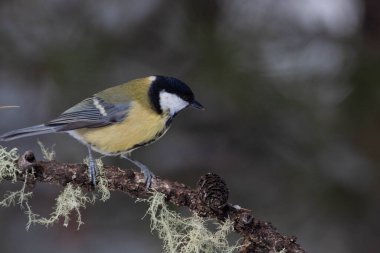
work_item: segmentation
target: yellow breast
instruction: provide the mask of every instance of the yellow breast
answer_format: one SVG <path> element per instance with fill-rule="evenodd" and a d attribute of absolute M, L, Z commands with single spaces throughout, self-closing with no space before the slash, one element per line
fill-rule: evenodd
<path fill-rule="evenodd" d="M 139 146 L 153 141 L 157 139 L 165 133 L 167 129 L 166 123 L 168 119 L 168 115 L 160 115 L 154 112 L 149 108 L 140 104 L 141 103 L 132 102 L 131 107 L 126 118 L 123 122 L 98 128 L 87 128 L 75 130 L 74 134 L 81 137 L 85 142 L 89 143 L 97 150 L 102 153 L 108 154 L 112 153 L 116 154 L 130 151 Z"/>

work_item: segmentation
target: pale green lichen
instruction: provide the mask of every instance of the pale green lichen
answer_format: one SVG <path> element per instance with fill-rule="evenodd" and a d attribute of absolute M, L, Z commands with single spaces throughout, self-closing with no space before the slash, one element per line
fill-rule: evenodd
<path fill-rule="evenodd" d="M 50 161 L 54 160 L 56 154 L 54 150 L 54 145 L 50 148 L 46 147 L 42 142 L 38 140 L 37 142 L 40 148 L 44 159 Z"/>
<path fill-rule="evenodd" d="M 64 218 L 63 226 L 67 227 L 69 223 L 70 219 L 70 213 L 75 212 L 77 216 L 78 231 L 83 223 L 81 217 L 80 208 L 86 208 L 86 204 L 91 203 L 89 204 L 94 204 L 96 198 L 90 198 L 84 193 L 80 187 L 75 187 L 71 184 L 68 184 L 64 189 L 62 193 L 56 198 L 56 203 L 54 209 L 49 218 L 38 218 L 32 219 L 31 223 L 35 223 L 47 226 L 52 225 L 57 222 L 60 218 Z"/>
<path fill-rule="evenodd" d="M 26 210 L 25 212 L 28 216 L 28 221 L 26 227 L 28 230 L 32 221 L 37 215 L 32 212 L 31 207 L 28 200 L 32 197 L 32 192 L 25 192 L 28 178 L 28 174 L 25 174 L 24 182 L 21 189 L 17 191 L 12 191 L 14 192 L 9 191 L 5 194 L 3 199 L 0 202 L 0 207 L 7 207 L 18 204 L 21 208 Z M 5 178 L 11 178 L 11 182 L 14 183 L 17 181 L 17 174 L 22 171 L 18 170 L 15 163 L 18 158 L 17 150 L 18 149 L 14 148 L 9 151 L 4 148 L 0 146 L 0 182 Z"/>
<path fill-rule="evenodd" d="M 21 172 L 17 169 L 17 168 L 15 163 L 19 156 L 16 148 L 10 149 L 12 150 L 7 151 L 4 147 L 0 146 L 0 182 L 5 178 L 10 178 L 13 183 L 17 181 L 17 173 Z"/>
<path fill-rule="evenodd" d="M 13 192 L 8 192 L 4 195 L 4 199 L 1 201 L 0 202 L 0 206 L 5 207 L 10 207 L 8 206 L 19 204 L 22 208 L 24 204 L 28 202 L 28 199 L 32 196 L 32 192 L 29 192 L 25 193 L 26 186 L 27 180 L 27 176 L 25 176 L 24 182 L 22 187 L 20 190 Z"/>
<path fill-rule="evenodd" d="M 99 174 L 97 178 L 98 182 L 97 187 L 98 192 L 101 194 L 100 200 L 104 202 L 108 200 L 110 197 L 110 192 L 108 186 L 108 181 L 106 177 L 105 176 L 105 172 L 103 164 L 101 159 L 96 159 L 96 162 Z"/>
<path fill-rule="evenodd" d="M 9 206 L 18 204 L 21 208 L 26 210 L 25 213 L 26 213 L 28 217 L 28 221 L 26 226 L 26 230 L 28 230 L 32 222 L 38 215 L 32 212 L 31 207 L 29 203 L 29 200 L 32 196 L 32 192 L 25 192 L 28 178 L 28 174 L 26 174 L 24 180 L 22 188 L 20 190 L 12 192 L 8 192 L 4 195 L 4 199 L 0 202 L 0 206 L 5 207 L 9 207 Z"/>
<path fill-rule="evenodd" d="M 26 209 L 25 214 L 27 215 L 28 219 L 28 221 L 26 225 L 26 230 L 30 230 L 29 229 L 35 219 L 36 220 L 39 216 L 39 215 L 33 212 L 32 213 L 31 206 L 29 204 L 28 200 L 26 203 L 25 201 L 25 207 Z"/>
<path fill-rule="evenodd" d="M 63 191 L 56 199 L 54 210 L 48 218 L 41 217 L 32 211 L 29 200 L 32 196 L 32 192 L 26 192 L 26 188 L 29 174 L 25 174 L 23 185 L 20 190 L 12 192 L 8 191 L 0 202 L 0 207 L 8 207 L 12 205 L 19 205 L 25 212 L 28 218 L 26 229 L 28 230 L 32 224 L 41 224 L 47 226 L 52 225 L 57 222 L 60 218 L 63 218 L 63 225 L 67 227 L 70 220 L 70 215 L 73 211 L 77 216 L 78 230 L 82 224 L 83 224 L 80 211 L 81 208 L 85 208 L 88 203 L 94 204 L 96 199 L 95 195 L 90 197 L 82 191 L 80 187 L 75 187 L 69 184 L 65 187 Z M 17 149 L 15 148 L 8 151 L 4 148 L 0 146 L 0 182 L 5 178 L 10 179 L 14 184 L 17 180 L 17 175 L 22 172 L 16 168 L 16 162 L 18 158 Z M 96 160 L 99 171 L 99 177 L 98 190 L 101 194 L 100 200 L 105 201 L 110 198 L 110 193 L 108 187 L 108 183 L 104 175 L 103 165 L 101 159 Z M 45 147 L 40 141 L 38 143 L 45 159 L 50 160 L 54 159 L 55 153 L 52 149 L 45 148 Z"/>
<path fill-rule="evenodd" d="M 173 211 L 169 210 L 165 202 L 165 194 L 154 192 L 148 200 L 143 200 L 139 199 L 138 201 L 145 201 L 149 203 L 149 207 L 146 213 L 150 216 L 151 224 L 151 230 L 158 233 L 159 238 L 163 240 L 163 248 L 166 253 L 190 253 L 213 252 L 230 253 L 240 248 L 237 244 L 230 246 L 227 238 L 229 233 L 233 230 L 232 222 L 228 220 L 222 224 L 213 222 L 216 228 L 216 232 L 213 232 L 208 229 L 207 224 L 210 220 L 206 220 L 196 215 L 193 215 L 189 217 L 183 217 L 179 214 Z"/>

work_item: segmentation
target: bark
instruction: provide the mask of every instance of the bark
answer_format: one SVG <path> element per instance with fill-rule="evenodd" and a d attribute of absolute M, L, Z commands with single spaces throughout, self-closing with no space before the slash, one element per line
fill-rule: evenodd
<path fill-rule="evenodd" d="M 253 216 L 253 211 L 228 203 L 228 199 L 229 191 L 224 180 L 215 174 L 210 173 L 203 176 L 199 179 L 197 188 L 193 189 L 181 183 L 171 181 L 157 177 L 153 179 L 151 189 L 162 193 L 166 195 L 166 201 L 178 206 L 184 206 L 188 208 L 193 212 L 203 217 L 214 218 L 222 222 L 228 218 L 234 222 L 234 230 L 243 237 L 241 252 L 273 252 L 301 253 L 305 252 L 300 245 L 296 243 L 296 237 L 283 235 L 279 233 L 275 227 L 269 222 L 263 221 Z M 34 154 L 29 150 L 21 156 L 17 162 L 17 166 L 23 172 L 18 176 L 18 180 L 23 181 L 26 173 L 33 173 L 33 176 L 28 176 L 28 186 L 33 187 L 37 182 L 49 183 L 64 186 L 70 182 L 73 186 L 78 186 L 89 191 L 95 190 L 89 181 L 87 164 L 68 164 L 55 161 L 36 161 Z M 112 166 L 104 166 L 105 177 L 108 181 L 109 191 L 121 191 L 129 195 L 134 198 L 147 198 L 152 192 L 145 187 L 143 174 L 129 169 L 122 169 Z"/>

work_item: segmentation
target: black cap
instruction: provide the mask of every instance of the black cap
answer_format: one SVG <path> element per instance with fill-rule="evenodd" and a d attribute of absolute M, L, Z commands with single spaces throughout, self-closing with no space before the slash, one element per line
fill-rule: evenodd
<path fill-rule="evenodd" d="M 162 109 L 160 105 L 159 96 L 160 92 L 164 90 L 169 93 L 175 94 L 195 108 L 200 109 L 205 109 L 202 105 L 194 99 L 194 95 L 190 87 L 179 79 L 172 77 L 161 76 L 157 75 L 155 79 L 153 80 L 150 88 L 148 93 L 152 104 L 155 110 L 160 114 L 162 113 Z"/>

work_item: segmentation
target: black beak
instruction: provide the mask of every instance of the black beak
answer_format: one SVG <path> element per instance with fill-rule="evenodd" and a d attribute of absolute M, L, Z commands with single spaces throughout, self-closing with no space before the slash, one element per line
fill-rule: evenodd
<path fill-rule="evenodd" d="M 200 104 L 200 103 L 195 100 L 189 105 L 197 109 L 204 110 L 206 109 Z"/>

